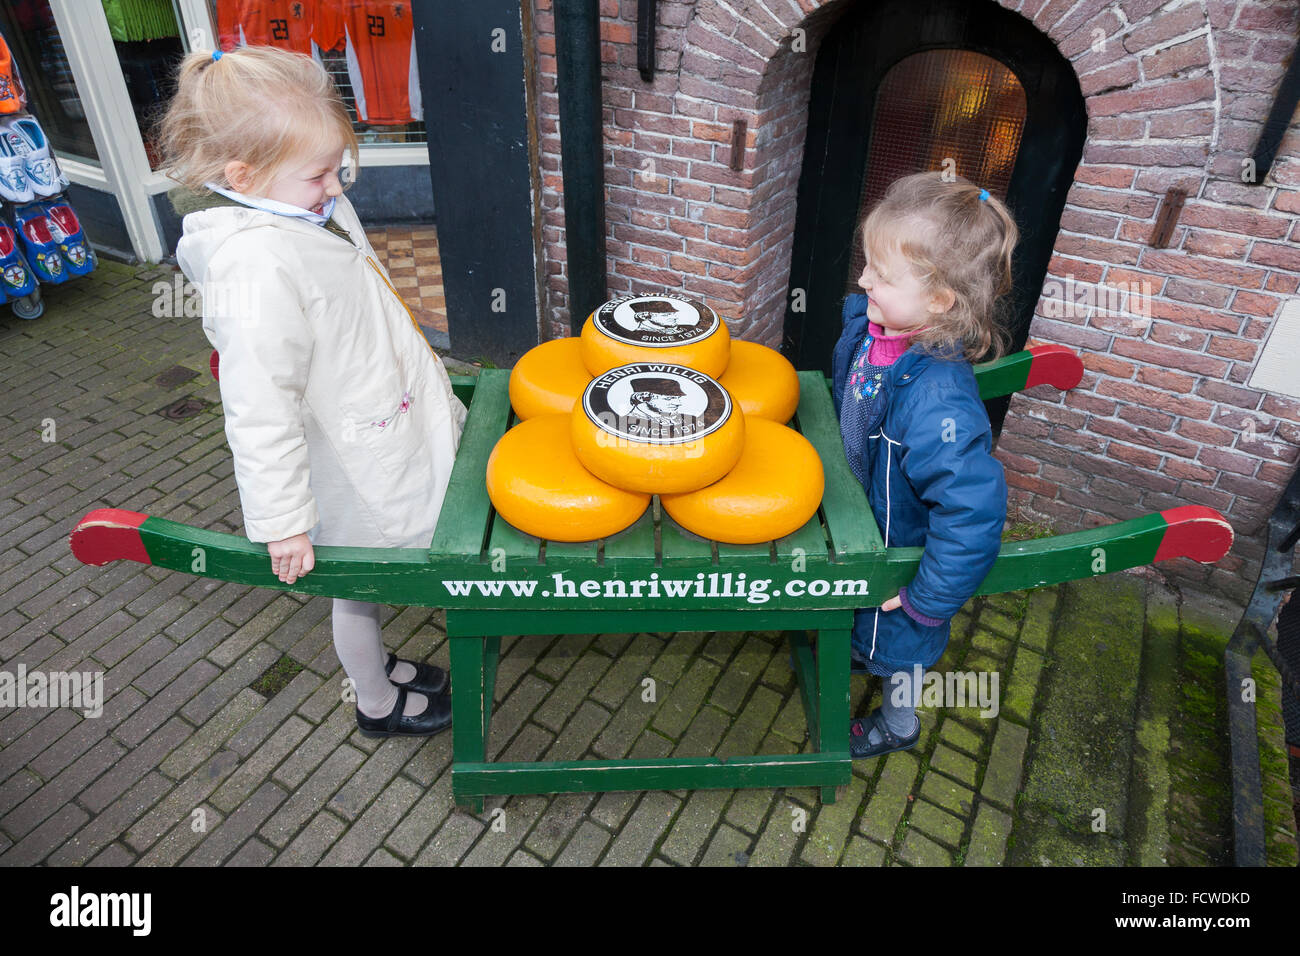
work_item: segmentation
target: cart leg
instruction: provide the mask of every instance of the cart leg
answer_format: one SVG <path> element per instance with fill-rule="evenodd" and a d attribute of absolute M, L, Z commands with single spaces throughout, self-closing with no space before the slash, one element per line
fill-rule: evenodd
<path fill-rule="evenodd" d="M 818 686 L 818 739 L 814 742 L 819 752 L 841 754 L 848 764 L 850 705 L 849 682 L 849 666 L 851 630 L 821 630 L 818 636 L 817 656 Z M 822 803 L 834 803 L 836 799 L 836 786 L 821 787 Z"/>
<path fill-rule="evenodd" d="M 461 763 L 481 763 L 485 761 L 486 745 L 486 733 L 492 689 L 489 685 L 486 663 L 486 640 L 481 637 L 450 637 L 451 687 L 453 711 L 453 796 L 457 805 L 476 814 L 483 813 L 483 796 L 464 797 L 457 786 L 455 765 Z"/>

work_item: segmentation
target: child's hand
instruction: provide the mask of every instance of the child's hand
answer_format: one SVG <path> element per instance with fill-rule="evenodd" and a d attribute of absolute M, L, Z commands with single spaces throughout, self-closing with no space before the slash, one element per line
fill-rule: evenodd
<path fill-rule="evenodd" d="M 881 610 L 888 612 L 897 609 L 901 607 L 901 597 L 897 596 L 889 599 L 881 605 Z"/>
<path fill-rule="evenodd" d="M 303 533 L 282 540 L 268 543 L 268 549 L 271 559 L 272 571 L 284 583 L 291 584 L 314 568 L 314 552 L 308 535 Z"/>

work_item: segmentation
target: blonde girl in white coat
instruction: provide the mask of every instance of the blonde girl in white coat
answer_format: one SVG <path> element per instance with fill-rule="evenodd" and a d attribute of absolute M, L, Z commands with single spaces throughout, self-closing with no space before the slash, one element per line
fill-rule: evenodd
<path fill-rule="evenodd" d="M 267 543 L 273 573 L 289 584 L 314 568 L 313 545 L 429 547 L 466 416 L 439 357 L 432 351 L 375 255 L 342 188 L 340 167 L 346 150 L 357 170 L 357 141 L 344 105 L 326 72 L 309 57 L 265 47 L 248 47 L 228 53 L 191 53 L 180 66 L 177 91 L 159 128 L 170 176 L 182 184 L 171 193 L 185 229 L 176 251 L 179 266 L 204 293 L 203 330 L 220 355 L 218 380 L 248 539 Z M 335 598 L 332 630 L 338 658 L 356 690 L 358 727 L 368 736 L 433 734 L 451 724 L 446 672 L 440 668 L 397 659 L 382 648 L 378 605 Z"/>

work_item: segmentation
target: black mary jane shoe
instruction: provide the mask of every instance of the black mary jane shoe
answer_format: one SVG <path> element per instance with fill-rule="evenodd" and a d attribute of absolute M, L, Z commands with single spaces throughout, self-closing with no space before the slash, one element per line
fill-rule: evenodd
<path fill-rule="evenodd" d="M 397 736 L 427 736 L 438 733 L 450 726 L 452 714 L 450 699 L 444 694 L 430 696 L 426 708 L 422 713 L 410 716 L 404 715 L 408 692 L 406 688 L 399 686 L 396 704 L 388 716 L 380 718 L 371 718 L 362 713 L 358 708 L 356 712 L 357 727 L 363 736 L 374 738 Z"/>
<path fill-rule="evenodd" d="M 394 653 L 389 653 L 385 668 L 386 674 L 390 675 L 390 680 L 395 686 L 428 696 L 433 696 L 443 693 L 448 685 L 448 676 L 445 670 L 435 665 L 399 660 Z M 391 681 L 391 673 L 398 663 L 409 663 L 416 668 L 415 677 L 409 681 L 401 683 Z"/>
<path fill-rule="evenodd" d="M 892 732 L 885 721 L 880 708 L 876 708 L 868 718 L 857 718 L 850 722 L 850 757 L 854 760 L 871 758 L 893 752 L 911 749 L 919 742 L 921 729 L 919 719 L 916 731 L 907 737 L 900 737 Z M 878 730 L 882 739 L 880 743 L 873 745 L 869 743 L 869 733 L 873 726 Z"/>

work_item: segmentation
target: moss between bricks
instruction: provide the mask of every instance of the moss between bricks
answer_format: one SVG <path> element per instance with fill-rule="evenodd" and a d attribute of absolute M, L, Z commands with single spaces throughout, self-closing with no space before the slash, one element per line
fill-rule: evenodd
<path fill-rule="evenodd" d="M 1263 651 L 1257 651 L 1252 661 L 1252 671 L 1256 684 L 1256 718 L 1263 786 L 1266 853 L 1268 865 L 1295 867 L 1298 863 L 1296 820 L 1293 812 L 1285 734 L 1281 710 L 1281 677 Z"/>
<path fill-rule="evenodd" d="M 285 653 L 259 677 L 249 685 L 251 689 L 269 699 L 273 697 L 293 680 L 305 667 Z"/>

